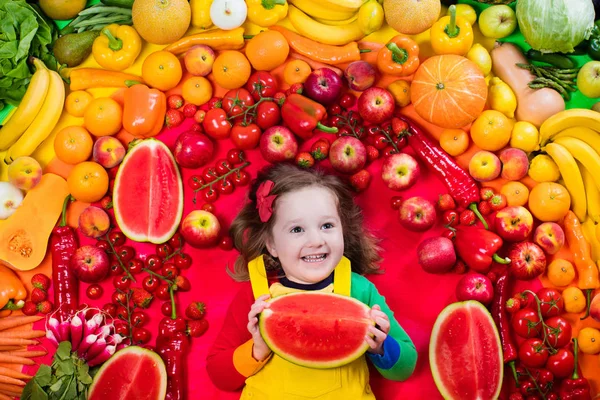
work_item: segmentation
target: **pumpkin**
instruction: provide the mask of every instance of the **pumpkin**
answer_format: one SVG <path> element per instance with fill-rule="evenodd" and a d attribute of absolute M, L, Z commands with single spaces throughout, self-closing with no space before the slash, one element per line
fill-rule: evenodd
<path fill-rule="evenodd" d="M 411 100 L 418 115 L 427 121 L 443 128 L 461 128 L 475 120 L 483 110 L 486 103 L 488 90 L 484 75 L 476 64 L 462 56 L 448 54 L 431 57 L 422 63 L 414 75 L 411 85 Z"/>
<path fill-rule="evenodd" d="M 50 235 L 61 213 L 64 200 L 69 193 L 66 181 L 58 175 L 46 173 L 38 184 L 28 192 L 20 206 L 2 225 L 0 233 L 0 263 L 17 270 L 26 271 L 35 268 L 44 260 Z"/>

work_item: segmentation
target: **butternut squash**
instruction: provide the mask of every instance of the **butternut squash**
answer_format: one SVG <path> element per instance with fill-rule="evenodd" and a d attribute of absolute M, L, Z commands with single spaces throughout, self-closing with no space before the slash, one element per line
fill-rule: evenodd
<path fill-rule="evenodd" d="M 38 184 L 28 192 L 18 209 L 3 223 L 0 232 L 0 262 L 15 270 L 26 271 L 36 268 L 45 257 L 50 235 L 61 213 L 64 200 L 69 193 L 66 181 L 58 175 L 46 173 Z"/>
<path fill-rule="evenodd" d="M 534 89 L 529 88 L 528 83 L 536 78 L 530 71 L 516 66 L 517 63 L 528 63 L 528 61 L 518 47 L 511 43 L 497 43 L 495 47 L 490 53 L 492 60 L 493 73 L 510 86 L 514 93 L 517 99 L 517 107 L 515 116 L 518 121 L 527 121 L 539 128 L 544 121 L 549 117 L 565 109 L 565 102 L 561 95 L 556 91 L 550 88 Z"/>

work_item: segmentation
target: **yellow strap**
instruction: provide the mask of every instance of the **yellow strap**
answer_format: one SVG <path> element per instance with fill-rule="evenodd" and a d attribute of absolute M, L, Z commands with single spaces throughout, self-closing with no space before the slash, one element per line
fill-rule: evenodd
<path fill-rule="evenodd" d="M 263 258 L 263 255 L 262 255 L 250 261 L 248 265 L 249 275 L 253 293 L 255 299 L 261 296 L 266 294 L 270 294 L 267 276 Z"/>
<path fill-rule="evenodd" d="M 351 292 L 351 264 L 349 259 L 343 256 L 334 271 L 334 293 L 347 296 L 350 296 Z"/>

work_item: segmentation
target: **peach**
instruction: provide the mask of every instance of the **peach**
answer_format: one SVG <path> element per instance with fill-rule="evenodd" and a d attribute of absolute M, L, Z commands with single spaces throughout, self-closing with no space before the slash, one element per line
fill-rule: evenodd
<path fill-rule="evenodd" d="M 82 212 L 79 217 L 79 221 L 78 222 L 79 228 L 84 235 L 91 238 L 97 238 L 105 234 L 110 229 L 110 219 L 106 211 L 101 208 L 94 206 L 87 206 Z"/>
<path fill-rule="evenodd" d="M 38 161 L 31 157 L 25 156 L 21 156 L 16 159 L 9 165 L 7 173 L 8 173 L 8 181 L 16 187 L 22 190 L 30 190 L 40 182 L 43 173 L 42 168 L 38 162 Z"/>
<path fill-rule="evenodd" d="M 502 168 L 501 177 L 511 181 L 516 181 L 521 179 L 527 175 L 529 168 L 529 160 L 526 153 L 523 150 L 515 148 L 507 148 L 500 153 L 499 157 L 502 164 Z"/>
<path fill-rule="evenodd" d="M 125 148 L 117 138 L 110 136 L 104 136 L 99 138 L 94 144 L 93 149 L 93 160 L 107 169 L 112 168 L 120 164 L 126 153 Z"/>
<path fill-rule="evenodd" d="M 480 182 L 486 182 L 497 178 L 500 174 L 502 165 L 500 159 L 492 152 L 482 150 L 473 155 L 469 163 L 469 173 L 474 179 Z"/>
<path fill-rule="evenodd" d="M 556 253 L 561 249 L 565 242 L 565 235 L 563 230 L 557 223 L 551 222 L 544 222 L 537 227 L 534 233 L 533 241 L 538 245 L 548 254 L 552 255 Z"/>
<path fill-rule="evenodd" d="M 344 73 L 346 79 L 347 79 L 349 87 L 354 90 L 363 91 L 374 85 L 376 74 L 375 69 L 369 62 L 363 61 L 354 61 L 348 65 Z"/>
<path fill-rule="evenodd" d="M 215 53 L 208 45 L 197 45 L 187 51 L 184 57 L 184 63 L 186 68 L 189 73 L 195 76 L 206 76 L 212 71 L 212 67 L 216 57 Z"/>
<path fill-rule="evenodd" d="M 596 321 L 600 322 L 600 293 L 594 296 L 590 304 L 590 316 Z"/>

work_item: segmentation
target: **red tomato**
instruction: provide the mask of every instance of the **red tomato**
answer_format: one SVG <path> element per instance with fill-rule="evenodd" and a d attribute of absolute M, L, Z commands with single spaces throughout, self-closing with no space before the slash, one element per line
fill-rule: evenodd
<path fill-rule="evenodd" d="M 233 182 L 236 186 L 243 186 L 249 183 L 250 179 L 251 178 L 249 173 L 242 169 L 243 170 L 238 170 L 237 172 L 232 174 L 232 178 Z"/>
<path fill-rule="evenodd" d="M 276 125 L 280 122 L 281 116 L 280 107 L 274 102 L 270 101 L 266 101 L 259 104 L 257 108 L 256 122 L 261 129 L 265 130 L 271 127 Z"/>
<path fill-rule="evenodd" d="M 524 365 L 530 368 L 539 368 L 543 367 L 548 359 L 548 351 L 545 347 L 543 341 L 537 338 L 533 338 L 527 340 L 522 343 L 519 349 L 519 358 Z"/>
<path fill-rule="evenodd" d="M 169 262 L 164 265 L 161 271 L 161 275 L 168 279 L 172 279 L 176 277 L 179 273 L 178 269 L 177 268 L 174 264 L 169 261 Z"/>
<path fill-rule="evenodd" d="M 169 285 L 167 284 L 161 284 L 156 291 L 155 294 L 156 297 L 161 300 L 170 300 Z"/>
<path fill-rule="evenodd" d="M 246 125 L 238 123 L 236 123 L 232 129 L 230 136 L 231 140 L 236 148 L 244 150 L 248 150 L 253 149 L 257 147 L 260 140 L 261 134 L 261 130 L 258 125 L 254 124 L 250 124 Z"/>
<path fill-rule="evenodd" d="M 225 159 L 221 159 L 215 162 L 215 168 L 216 172 L 220 175 L 223 175 L 229 172 L 232 168 L 232 166 L 230 162 Z"/>
<path fill-rule="evenodd" d="M 219 196 L 219 191 L 215 190 L 209 188 L 203 192 L 203 197 L 205 202 L 209 203 L 213 203 L 216 202 Z"/>
<path fill-rule="evenodd" d="M 258 101 L 262 97 L 274 97 L 277 91 L 277 84 L 275 78 L 271 73 L 264 71 L 257 71 L 251 75 L 249 79 L 246 84 L 245 88 L 251 93 L 254 100 Z"/>
<path fill-rule="evenodd" d="M 171 245 L 173 249 L 178 249 L 182 247 L 184 243 L 184 242 L 183 238 L 179 232 L 176 232 L 167 243 Z"/>
<path fill-rule="evenodd" d="M 144 268 L 144 264 L 141 260 L 137 259 L 131 259 L 127 265 L 130 273 L 133 274 L 137 274 L 141 273 L 143 268 Z"/>
<path fill-rule="evenodd" d="M 231 130 L 231 123 L 227 119 L 227 114 L 225 110 L 221 108 L 216 108 L 210 110 L 207 112 L 203 122 L 203 126 L 205 133 L 209 136 L 214 139 L 223 139 L 228 138 Z"/>
<path fill-rule="evenodd" d="M 536 294 L 540 301 L 540 307 L 543 318 L 556 317 L 564 312 L 564 302 L 561 294 L 558 290 L 551 288 L 541 288 Z"/>
<path fill-rule="evenodd" d="M 119 248 L 115 249 L 117 253 L 117 255 L 121 260 L 125 264 L 135 256 L 135 250 L 133 247 L 129 246 L 120 246 Z"/>
<path fill-rule="evenodd" d="M 208 183 L 214 181 L 219 175 L 215 168 L 211 167 L 208 167 L 203 169 L 202 174 L 201 176 L 204 181 L 204 182 Z"/>
<path fill-rule="evenodd" d="M 235 190 L 234 186 L 230 180 L 226 178 L 227 179 L 220 180 L 222 181 L 217 184 L 217 190 L 222 194 L 230 194 Z"/>
<path fill-rule="evenodd" d="M 178 254 L 175 256 L 173 261 L 175 265 L 178 269 L 186 269 L 190 267 L 192 263 L 192 259 L 191 259 L 190 255 L 189 255 L 185 253 L 181 253 L 183 254 Z"/>
<path fill-rule="evenodd" d="M 238 149 L 230 149 L 227 153 L 227 159 L 231 164 L 236 165 L 243 163 L 244 159 L 244 152 Z"/>
<path fill-rule="evenodd" d="M 553 317 L 545 320 L 547 327 L 545 328 L 548 336 L 548 343 L 555 348 L 559 348 L 564 347 L 570 343 L 572 335 L 572 328 L 567 320 L 561 317 Z"/>
<path fill-rule="evenodd" d="M 125 243 L 126 239 L 125 235 L 121 232 L 113 231 L 109 233 L 108 237 L 110 241 L 113 245 L 115 247 L 121 246 Z"/>
<path fill-rule="evenodd" d="M 153 271 L 155 271 L 161 268 L 162 266 L 162 258 L 160 257 L 156 254 L 151 254 L 153 255 L 148 256 L 145 263 L 147 268 Z"/>
<path fill-rule="evenodd" d="M 151 293 L 152 293 L 156 290 L 157 290 L 161 283 L 158 278 L 157 278 L 150 275 L 144 278 L 142 282 L 142 287 L 147 291 Z"/>
<path fill-rule="evenodd" d="M 131 314 L 131 322 L 134 327 L 141 327 L 145 325 L 148 322 L 149 318 L 147 314 L 145 312 L 141 311 L 136 311 Z"/>
<path fill-rule="evenodd" d="M 88 287 L 86 291 L 87 297 L 91 299 L 98 299 L 102 296 L 103 292 L 103 288 L 99 285 L 97 284 L 93 284 L 89 286 Z"/>
<path fill-rule="evenodd" d="M 228 91 L 223 98 L 222 107 L 226 112 L 230 116 L 238 116 L 244 112 L 248 107 L 254 104 L 254 100 L 249 91 L 243 88 L 238 89 L 233 89 Z"/>
<path fill-rule="evenodd" d="M 575 367 L 574 356 L 572 352 L 564 348 L 558 350 L 556 354 L 549 356 L 545 366 L 556 378 L 561 379 L 565 378 L 572 375 Z"/>
<path fill-rule="evenodd" d="M 146 344 L 150 339 L 151 337 L 150 331 L 144 328 L 135 328 L 133 331 L 133 342 L 136 343 Z"/>
<path fill-rule="evenodd" d="M 542 329 L 542 325 L 539 317 L 536 311 L 532 309 L 526 308 L 516 312 L 513 316 L 512 321 L 512 327 L 516 334 L 524 338 L 531 338 L 540 336 Z"/>
<path fill-rule="evenodd" d="M 113 285 L 115 289 L 120 289 L 118 290 L 124 291 L 128 290 L 131 285 L 131 279 L 130 279 L 126 276 L 115 276 L 113 280 Z"/>
<path fill-rule="evenodd" d="M 173 249 L 169 244 L 165 243 L 161 243 L 163 244 L 158 244 L 156 247 L 156 253 L 161 259 L 165 259 L 167 257 L 173 252 Z"/>

